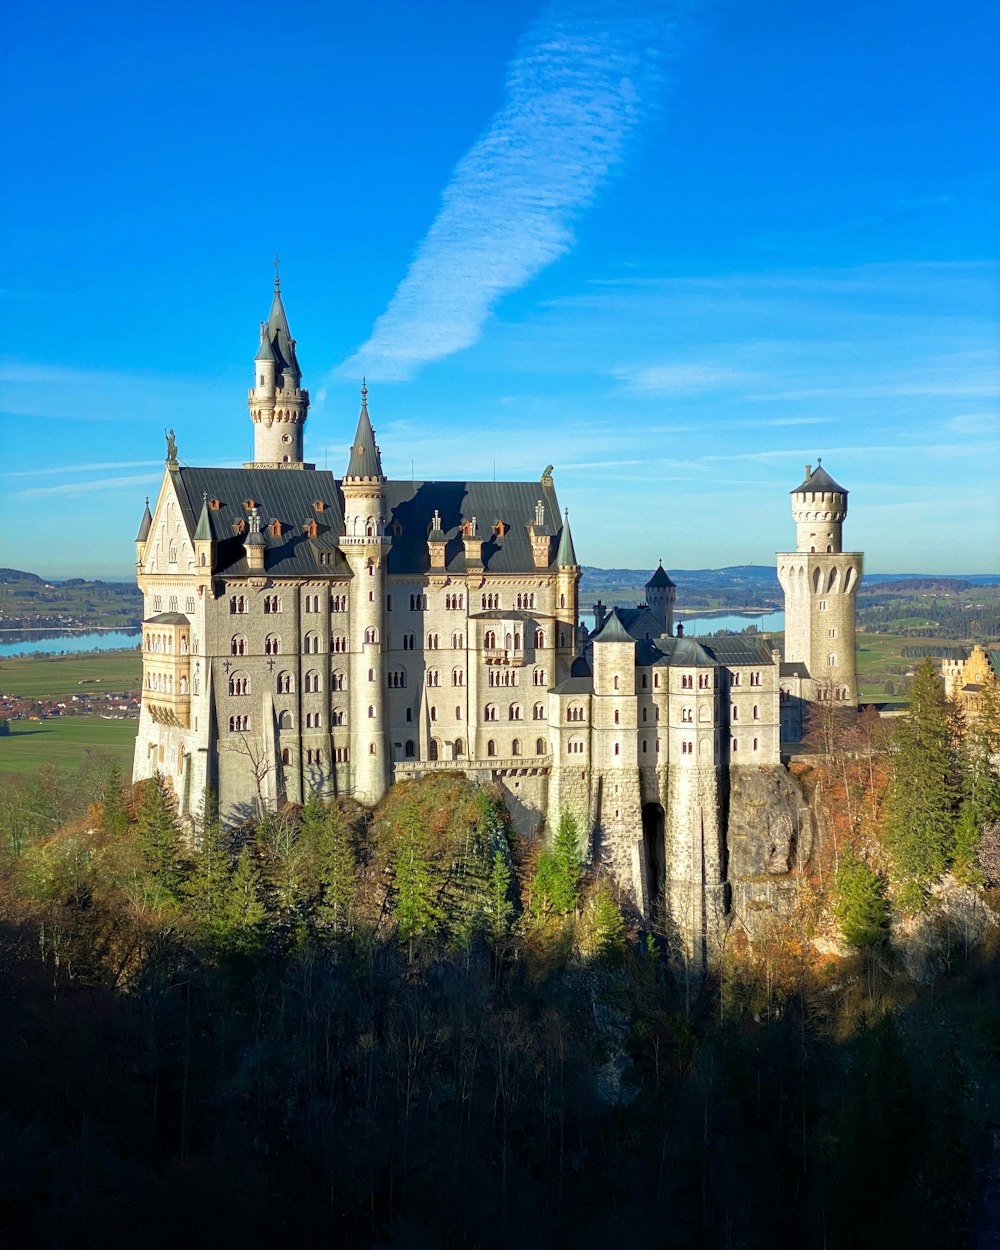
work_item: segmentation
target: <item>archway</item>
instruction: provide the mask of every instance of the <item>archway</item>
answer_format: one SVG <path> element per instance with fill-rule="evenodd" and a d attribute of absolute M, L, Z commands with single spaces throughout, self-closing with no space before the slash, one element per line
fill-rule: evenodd
<path fill-rule="evenodd" d="M 647 904 L 651 918 L 662 905 L 665 892 L 666 877 L 665 814 L 662 806 L 658 803 L 648 803 L 643 806 L 642 811 L 644 865 L 646 873 L 648 896 Z"/>

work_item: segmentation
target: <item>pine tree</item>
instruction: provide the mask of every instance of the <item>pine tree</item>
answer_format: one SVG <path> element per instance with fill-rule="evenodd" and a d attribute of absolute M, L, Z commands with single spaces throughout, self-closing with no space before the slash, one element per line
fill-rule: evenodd
<path fill-rule="evenodd" d="M 836 900 L 833 911 L 841 925 L 844 938 L 848 945 L 860 950 L 870 950 L 885 942 L 889 936 L 890 912 L 884 879 L 872 867 L 857 857 L 852 848 L 848 847 L 841 860 L 836 876 Z"/>
<path fill-rule="evenodd" d="M 493 942 L 497 942 L 508 933 L 513 909 L 510 897 L 512 881 L 512 872 L 502 851 L 498 849 L 493 852 L 484 911 L 488 933 Z"/>
<path fill-rule="evenodd" d="M 994 686 L 987 686 L 981 691 L 979 712 L 963 726 L 961 759 L 963 798 L 957 819 L 954 853 L 954 872 L 959 879 L 974 884 L 979 884 L 983 878 L 977 860 L 977 851 L 984 830 L 1000 817 L 1000 776 L 993 761 L 1000 752 L 1000 694 Z"/>
<path fill-rule="evenodd" d="M 917 669 L 911 686 L 909 710 L 893 733 L 892 774 L 886 806 L 886 833 L 900 905 L 907 911 L 918 911 L 925 905 L 928 888 L 950 863 L 954 849 L 956 804 L 959 797 L 959 769 L 951 711 L 932 658 L 926 658 Z"/>
<path fill-rule="evenodd" d="M 623 961 L 626 950 L 626 934 L 624 920 L 620 910 L 607 884 L 602 881 L 593 894 L 591 904 L 589 947 L 595 958 L 608 964 L 617 965 Z"/>
<path fill-rule="evenodd" d="M 559 824 L 552 850 L 553 870 L 549 887 L 549 896 L 554 910 L 564 915 L 576 910 L 579 900 L 580 881 L 582 867 L 579 849 L 579 831 L 576 819 L 569 811 L 563 810 L 560 815 Z"/>
<path fill-rule="evenodd" d="M 101 792 L 102 825 L 105 830 L 116 837 L 122 837 L 128 826 L 128 812 L 125 800 L 125 784 L 121 770 L 117 764 L 112 764 L 103 778 Z"/>
<path fill-rule="evenodd" d="M 167 898 L 177 899 L 181 880 L 181 858 L 179 833 L 174 813 L 174 803 L 169 794 L 162 774 L 156 772 L 153 777 L 143 783 L 136 812 L 136 834 L 150 876 Z"/>
<path fill-rule="evenodd" d="M 205 788 L 196 835 L 196 851 L 190 876 L 185 883 L 184 892 L 194 917 L 205 936 L 217 943 L 223 925 L 233 873 L 233 866 L 225 835 L 220 822 L 215 794 L 210 788 Z"/>
<path fill-rule="evenodd" d="M 400 939 L 410 944 L 411 955 L 414 938 L 434 933 L 443 918 L 438 900 L 438 885 L 428 851 L 426 834 L 421 827 L 419 813 L 405 811 L 401 813 L 397 843 L 393 857 L 394 891 L 393 911 L 396 918 Z"/>
<path fill-rule="evenodd" d="M 318 861 L 318 880 L 319 892 L 318 919 L 338 932 L 345 932 L 351 928 L 352 912 L 358 889 L 355 854 L 346 824 L 337 810 L 324 811 L 322 826 L 315 831 Z"/>
<path fill-rule="evenodd" d="M 225 904 L 216 928 L 217 941 L 221 949 L 231 955 L 253 956 L 264 947 L 266 911 L 261 899 L 262 878 L 253 847 L 245 846 L 242 850 L 226 893 Z"/>

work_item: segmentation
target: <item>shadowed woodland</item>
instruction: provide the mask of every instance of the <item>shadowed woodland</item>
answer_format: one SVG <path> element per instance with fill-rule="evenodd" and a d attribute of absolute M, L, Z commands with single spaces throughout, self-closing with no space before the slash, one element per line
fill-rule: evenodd
<path fill-rule="evenodd" d="M 134 791 L 98 760 L 78 775 L 3 782 L 0 957 L 0 1243 L 60 1247 L 177 1246 L 603 1247 L 627 1237 L 631 1248 L 984 1246 L 996 1192 L 1000 1034 L 995 927 L 971 937 L 934 912 L 935 883 L 949 874 L 995 905 L 995 774 L 975 777 L 975 752 L 929 684 L 928 727 L 946 727 L 931 746 L 946 750 L 944 807 L 902 811 L 905 755 L 921 706 L 892 742 L 832 711 L 812 731 L 827 736 L 828 760 L 805 777 L 826 830 L 803 883 L 801 911 L 753 939 L 733 930 L 714 976 L 696 985 L 675 972 L 662 935 L 630 927 L 606 884 L 585 866 L 577 828 L 565 817 L 546 847 L 513 838 L 499 795 L 449 773 L 396 787 L 375 812 L 315 800 L 234 831 L 220 828 L 209 793 L 194 831 L 178 829 L 170 796 L 157 777 Z M 907 975 L 893 936 L 906 916 L 932 918 L 947 956 L 938 976 L 923 985 Z M 910 844 L 904 834 L 918 817 L 930 831 Z"/>

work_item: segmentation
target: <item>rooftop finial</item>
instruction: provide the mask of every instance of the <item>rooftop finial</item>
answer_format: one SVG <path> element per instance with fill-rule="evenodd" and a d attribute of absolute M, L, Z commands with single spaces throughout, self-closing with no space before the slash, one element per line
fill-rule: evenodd
<path fill-rule="evenodd" d="M 366 405 L 367 392 L 366 379 L 364 375 L 362 381 L 361 393 L 362 401 L 363 405 Z"/>
<path fill-rule="evenodd" d="M 275 292 L 280 292 L 279 257 L 276 252 L 273 263 L 275 271 L 275 281 L 274 288 Z"/>
<path fill-rule="evenodd" d="M 822 465 L 822 457 L 818 457 L 817 460 L 817 465 L 818 467 Z"/>

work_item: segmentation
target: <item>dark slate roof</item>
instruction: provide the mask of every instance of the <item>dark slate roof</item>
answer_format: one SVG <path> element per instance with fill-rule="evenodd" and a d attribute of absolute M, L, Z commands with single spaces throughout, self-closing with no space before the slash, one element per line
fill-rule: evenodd
<path fill-rule="evenodd" d="M 590 694 L 593 690 L 593 680 L 592 676 L 582 677 L 571 677 L 552 688 L 552 692 L 558 695 L 569 695 Z"/>
<path fill-rule="evenodd" d="M 556 562 L 559 567 L 576 567 L 578 563 L 570 529 L 568 508 L 565 513 L 564 522 L 561 532 Z"/>
<path fill-rule="evenodd" d="M 663 653 L 658 647 L 651 642 L 644 639 L 637 642 L 636 647 L 636 662 L 637 666 L 647 667 L 656 663 Z"/>
<path fill-rule="evenodd" d="M 357 429 L 351 448 L 351 452 L 346 477 L 353 478 L 384 480 L 379 447 L 376 442 L 367 407 L 367 388 L 363 383 L 361 392 L 362 402 Z"/>
<path fill-rule="evenodd" d="M 594 643 L 619 642 L 626 642 L 634 644 L 636 640 L 626 629 L 619 615 L 618 609 L 612 609 L 607 620 L 599 632 L 590 640 Z"/>
<path fill-rule="evenodd" d="M 995 674 L 1000 678 L 1000 650 L 989 650 L 987 653 L 991 666 Z"/>
<path fill-rule="evenodd" d="M 770 645 L 763 638 L 750 635 L 742 635 L 726 636 L 710 635 L 699 638 L 703 646 L 721 663 L 729 666 L 752 665 L 756 664 L 769 665 L 773 663 Z"/>
<path fill-rule="evenodd" d="M 146 499 L 144 512 L 136 538 L 135 542 L 145 542 L 148 538 L 151 527 L 152 518 L 149 507 L 149 499 L 147 495 Z"/>
<path fill-rule="evenodd" d="M 661 560 L 658 568 L 651 577 L 645 584 L 646 588 L 653 588 L 672 587 L 676 585 L 667 574 L 663 568 Z"/>
<path fill-rule="evenodd" d="M 302 374 L 296 358 L 294 341 L 291 336 L 280 293 L 280 283 L 276 276 L 273 300 L 267 324 L 267 331 L 271 348 L 279 370 L 287 370 L 297 383 Z"/>
<path fill-rule="evenodd" d="M 790 662 L 782 661 L 779 670 L 781 676 L 796 676 L 805 679 L 809 677 L 808 669 L 804 662 Z"/>
<path fill-rule="evenodd" d="M 332 474 L 318 470 L 234 469 L 226 468 L 180 468 L 174 476 L 188 533 L 193 535 L 203 494 L 220 500 L 220 509 L 206 509 L 212 538 L 216 541 L 216 571 L 238 577 L 249 575 L 244 546 L 248 530 L 242 536 L 233 534 L 233 525 L 240 520 L 250 524 L 243 503 L 251 498 L 256 502 L 265 528 L 265 571 L 272 576 L 349 577 L 351 572 L 336 543 L 345 530 L 338 486 Z M 304 519 L 315 520 L 319 531 L 315 540 L 308 537 L 303 530 Z M 270 533 L 270 525 L 277 519 L 285 532 L 278 538 Z M 319 500 L 326 505 L 322 512 L 314 511 L 313 502 Z M 329 554 L 329 563 L 319 564 L 320 552 Z"/>
<path fill-rule="evenodd" d="M 673 639 L 674 644 L 671 653 L 671 664 L 686 667 L 692 667 L 717 666 L 717 660 L 693 637 L 682 637 Z"/>
<path fill-rule="evenodd" d="M 840 493 L 846 496 L 849 492 L 833 480 L 820 463 L 804 481 L 790 493 Z"/>
<path fill-rule="evenodd" d="M 630 608 L 617 606 L 613 609 L 628 632 L 636 639 L 656 639 L 662 632 L 662 623 L 646 607 Z"/>
<path fill-rule="evenodd" d="M 261 322 L 261 333 L 259 349 L 255 358 L 256 361 L 276 361 L 276 357 L 272 346 L 267 322 Z"/>
<path fill-rule="evenodd" d="M 578 656 L 573 661 L 571 667 L 570 676 L 574 678 L 579 677 L 592 677 L 592 670 L 585 656 Z"/>
<path fill-rule="evenodd" d="M 426 536 L 436 508 L 440 513 L 445 542 L 445 570 L 456 575 L 466 572 L 466 557 L 460 529 L 464 521 L 477 520 L 477 531 L 482 539 L 482 565 L 489 574 L 530 574 L 542 571 L 535 568 L 528 527 L 534 520 L 536 502 L 540 492 L 547 508 L 558 514 L 558 503 L 552 483 L 524 482 L 420 482 L 390 481 L 384 487 L 388 533 L 391 538 L 387 572 L 398 575 L 427 573 L 430 567 Z M 505 534 L 500 538 L 493 528 L 498 521 L 504 522 Z M 397 536 L 392 529 L 397 522 L 403 531 Z"/>
<path fill-rule="evenodd" d="M 189 618 L 185 615 L 178 612 L 164 612 L 145 619 L 143 624 L 170 625 L 186 625 L 190 623 Z"/>
<path fill-rule="evenodd" d="M 198 523 L 193 536 L 195 541 L 211 541 L 212 537 L 212 532 L 207 501 L 207 493 L 203 492 L 203 498 L 201 511 L 199 517 Z"/>

